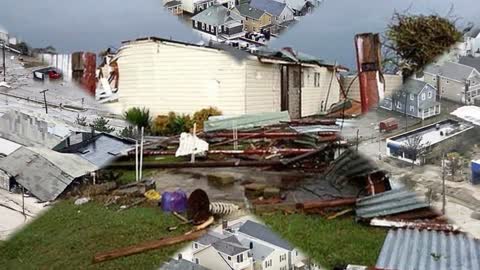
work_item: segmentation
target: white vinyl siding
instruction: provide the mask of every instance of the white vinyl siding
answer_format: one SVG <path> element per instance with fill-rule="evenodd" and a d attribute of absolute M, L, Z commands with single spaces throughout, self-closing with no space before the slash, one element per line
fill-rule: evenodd
<path fill-rule="evenodd" d="M 136 42 L 134 46 L 128 45 L 122 49 L 118 60 L 119 70 L 119 99 L 124 110 L 130 107 L 148 107 L 153 115 L 166 114 L 171 111 L 179 113 L 190 113 L 211 106 L 215 106 L 225 114 L 245 114 L 245 63 L 234 61 L 226 52 L 210 49 L 187 46 L 179 44 L 165 44 L 146 41 L 144 42 Z"/>
<path fill-rule="evenodd" d="M 304 117 L 321 114 L 322 101 L 324 105 L 324 111 L 329 109 L 334 103 L 340 102 L 340 86 L 338 81 L 333 72 L 324 67 L 317 67 L 313 68 L 309 67 L 304 67 L 303 70 L 305 83 L 302 89 L 302 97 L 301 95 L 302 105 L 301 116 Z M 319 73 L 319 86 L 315 87 L 315 73 Z M 332 81 L 330 91 L 329 93 L 330 80 Z M 331 79 L 333 74 L 333 80 Z M 328 100 L 326 99 L 328 94 Z"/>
<path fill-rule="evenodd" d="M 246 60 L 246 73 L 242 74 L 246 77 L 246 107 L 245 109 L 246 113 L 271 112 L 279 112 L 281 103 L 281 69 L 280 65 L 274 64 L 263 64 L 255 60 Z"/>

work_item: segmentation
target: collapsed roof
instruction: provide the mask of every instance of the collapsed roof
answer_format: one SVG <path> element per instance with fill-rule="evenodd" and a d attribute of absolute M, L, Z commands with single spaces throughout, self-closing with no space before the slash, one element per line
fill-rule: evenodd
<path fill-rule="evenodd" d="M 348 71 L 348 68 L 338 64 L 330 62 L 308 54 L 296 51 L 291 48 L 283 48 L 279 50 L 275 49 L 265 48 L 262 47 L 260 50 L 252 51 L 242 51 L 230 46 L 227 46 L 221 43 L 209 43 L 209 45 L 202 45 L 191 43 L 175 40 L 156 37 L 146 37 L 133 40 L 127 40 L 122 42 L 122 47 L 131 46 L 138 42 L 150 41 L 157 42 L 174 44 L 193 47 L 210 49 L 220 51 L 225 51 L 230 53 L 237 57 L 240 56 L 246 57 L 251 56 L 257 57 L 260 61 L 269 59 L 274 60 L 281 61 L 286 64 L 308 64 L 331 68 L 335 67 L 340 71 Z M 122 48 L 120 48 L 116 57 L 112 59 L 112 63 L 116 61 L 120 55 Z"/>
<path fill-rule="evenodd" d="M 6 157 L 0 160 L 0 169 L 16 179 L 15 180 L 36 197 L 42 201 L 51 201 L 56 199 L 74 180 L 98 169 L 96 166 L 80 157 L 72 154 L 63 154 L 48 149 L 25 147 L 21 147 Z"/>

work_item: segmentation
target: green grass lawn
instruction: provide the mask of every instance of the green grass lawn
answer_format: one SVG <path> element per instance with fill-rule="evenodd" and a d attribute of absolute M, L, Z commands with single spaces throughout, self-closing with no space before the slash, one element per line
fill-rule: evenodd
<path fill-rule="evenodd" d="M 100 252 L 183 233 L 187 228 L 169 234 L 165 228 L 178 224 L 178 220 L 171 215 L 163 213 L 158 207 L 137 207 L 119 212 L 107 209 L 102 204 L 91 202 L 77 207 L 70 201 L 61 201 L 8 241 L 0 243 L 0 269 L 156 269 L 179 249 L 184 246 L 182 244 L 97 264 L 92 264 L 93 254 Z M 278 213 L 274 214 L 264 214 L 260 216 L 269 225 L 283 237 L 302 250 L 320 264 L 329 269 L 336 265 L 349 264 L 374 265 L 386 235 L 386 230 L 359 225 L 350 218 L 339 218 L 332 220 L 326 220 L 318 216 L 308 216 L 299 214 L 287 215 Z"/>
<path fill-rule="evenodd" d="M 374 266 L 386 236 L 388 230 L 359 225 L 351 217 L 339 218 L 331 220 L 327 220 L 321 217 L 313 215 L 303 215 L 299 214 L 287 215 L 280 213 L 275 214 L 265 214 L 260 216 L 266 224 L 270 225 L 273 230 L 278 232 L 281 236 L 295 246 L 302 250 L 318 263 L 327 269 L 331 269 L 335 266 L 351 264 Z"/>
<path fill-rule="evenodd" d="M 107 209 L 102 205 L 92 202 L 77 207 L 70 201 L 64 201 L 58 203 L 49 211 L 37 219 L 7 242 L 0 242 L 0 269 L 156 269 L 176 251 L 183 246 L 182 244 L 97 264 L 93 264 L 92 260 L 95 253 L 156 239 L 171 235 L 185 232 L 181 230 L 169 234 L 165 228 L 178 224 L 178 220 L 174 217 L 152 207 L 141 207 L 129 209 L 119 212 Z"/>

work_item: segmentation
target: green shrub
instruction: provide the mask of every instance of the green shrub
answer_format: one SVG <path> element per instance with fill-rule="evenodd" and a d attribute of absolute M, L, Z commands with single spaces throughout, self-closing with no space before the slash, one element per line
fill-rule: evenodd
<path fill-rule="evenodd" d="M 203 126 L 205 121 L 207 121 L 210 116 L 215 116 L 222 115 L 222 112 L 216 108 L 214 107 L 208 107 L 210 108 L 203 109 L 194 113 L 193 118 L 193 122 L 197 124 L 197 130 L 203 130 Z"/>
<path fill-rule="evenodd" d="M 146 129 L 149 129 L 152 118 L 151 118 L 149 109 L 143 108 L 134 107 L 129 109 L 124 113 L 124 117 L 127 121 L 136 126 L 139 130 L 143 127 Z"/>

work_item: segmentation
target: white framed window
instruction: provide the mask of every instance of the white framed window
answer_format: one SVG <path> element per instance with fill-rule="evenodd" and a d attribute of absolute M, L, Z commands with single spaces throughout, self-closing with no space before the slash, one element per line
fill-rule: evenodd
<path fill-rule="evenodd" d="M 398 100 L 397 102 L 397 108 L 400 109 L 402 108 L 400 107 L 402 107 L 400 102 Z"/>
<path fill-rule="evenodd" d="M 199 260 L 200 259 L 196 258 L 195 259 L 196 264 L 199 264 Z"/>
<path fill-rule="evenodd" d="M 428 94 L 428 98 L 431 99 L 432 97 L 433 96 L 431 91 L 429 91 Z"/>
<path fill-rule="evenodd" d="M 422 100 L 426 100 L 426 96 L 425 93 L 422 93 L 421 98 L 422 96 Z"/>
<path fill-rule="evenodd" d="M 201 23 L 202 25 L 202 30 L 205 30 L 206 28 L 206 24 L 205 23 Z"/>
<path fill-rule="evenodd" d="M 410 111 L 413 112 L 414 112 L 414 106 L 412 105 L 410 105 Z"/>
<path fill-rule="evenodd" d="M 413 102 L 414 98 L 414 94 L 410 94 L 410 100 L 412 100 Z"/>

